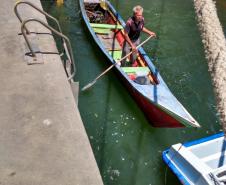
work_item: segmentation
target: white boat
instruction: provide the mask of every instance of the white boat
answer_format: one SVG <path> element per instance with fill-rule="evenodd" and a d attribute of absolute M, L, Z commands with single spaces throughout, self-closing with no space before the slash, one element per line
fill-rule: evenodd
<path fill-rule="evenodd" d="M 226 185 L 226 157 L 225 159 L 226 154 L 225 149 L 226 151 L 226 141 L 223 133 L 219 133 L 211 136 L 190 142 L 188 142 L 183 144 L 179 143 L 171 146 L 170 148 L 163 152 L 162 156 L 164 161 L 167 165 L 173 172 L 178 178 L 182 184 L 187 185 Z"/>

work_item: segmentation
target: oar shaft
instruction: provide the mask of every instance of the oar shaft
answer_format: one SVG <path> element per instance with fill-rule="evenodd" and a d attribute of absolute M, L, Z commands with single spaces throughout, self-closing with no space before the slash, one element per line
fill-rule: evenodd
<path fill-rule="evenodd" d="M 125 59 L 134 52 L 132 51 L 125 56 L 119 60 L 115 62 L 115 63 L 110 66 L 104 71 L 99 75 L 91 82 L 82 88 L 82 91 L 84 91 L 93 86 L 96 82 L 96 81 L 110 70 L 119 62 L 120 62 Z M 137 49 L 147 42 L 151 37 L 152 39 L 152 36 L 149 37 L 144 41 L 135 48 Z"/>
<path fill-rule="evenodd" d="M 132 51 L 125 56 L 119 60 L 115 62 L 117 63 L 122 61 L 132 54 L 134 51 Z M 135 48 L 137 49 L 139 48 L 144 44 L 151 38 L 153 37 L 151 36 L 149 37 L 144 41 Z M 114 63 L 113 65 L 115 65 Z"/>

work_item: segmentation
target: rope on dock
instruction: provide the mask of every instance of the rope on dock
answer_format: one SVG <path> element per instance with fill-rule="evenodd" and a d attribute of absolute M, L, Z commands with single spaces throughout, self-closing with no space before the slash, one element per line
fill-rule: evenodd
<path fill-rule="evenodd" d="M 208 67 L 211 74 L 212 80 L 217 101 L 217 108 L 220 115 L 220 119 L 225 135 L 226 133 L 226 42 L 222 27 L 220 22 L 218 18 L 216 8 L 214 2 L 211 0 L 194 0 L 194 5 L 197 17 L 199 29 L 200 29 L 203 45 L 204 45 L 205 53 L 208 63 Z"/>

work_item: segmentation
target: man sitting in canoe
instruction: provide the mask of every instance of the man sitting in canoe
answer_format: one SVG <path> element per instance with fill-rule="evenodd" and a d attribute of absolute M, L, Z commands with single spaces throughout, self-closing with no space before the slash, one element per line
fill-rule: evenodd
<path fill-rule="evenodd" d="M 133 16 L 128 19 L 124 30 L 125 34 L 125 39 L 123 47 L 122 56 L 122 57 L 126 55 L 132 50 L 133 52 L 134 53 L 130 56 L 130 65 L 135 66 L 137 65 L 135 61 L 137 56 L 137 51 L 136 46 L 138 46 L 140 42 L 139 35 L 140 37 L 140 32 L 142 31 L 150 35 L 151 36 L 155 36 L 157 35 L 153 32 L 144 27 L 144 21 L 143 12 L 143 8 L 140 6 L 138 5 L 133 8 Z M 122 66 L 126 66 L 126 63 L 129 59 L 125 59 L 127 60 L 122 61 Z"/>

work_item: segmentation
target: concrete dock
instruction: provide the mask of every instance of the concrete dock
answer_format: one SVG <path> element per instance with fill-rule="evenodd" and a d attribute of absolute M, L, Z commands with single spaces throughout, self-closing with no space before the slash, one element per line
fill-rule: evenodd
<path fill-rule="evenodd" d="M 39 54 L 40 64 L 27 65 L 28 56 L 25 57 L 25 41 L 20 34 L 20 23 L 13 12 L 13 8 L 16 1 L 1 1 L 0 12 L 0 54 L 1 58 L 0 67 L 0 167 L 0 185 L 99 185 L 103 184 L 92 150 L 87 136 L 77 107 L 60 58 L 59 54 Z M 48 34 L 40 34 L 35 36 L 40 50 L 45 51 L 58 52 L 52 35 Z M 46 22 L 45 17 L 35 10 L 25 5 L 20 7 L 20 12 L 22 12 L 23 18 L 30 17 L 40 18 Z M 29 29 L 36 32 L 50 32 L 37 23 L 29 24 Z M 28 0 L 40 7 L 41 7 L 39 0 Z"/>

